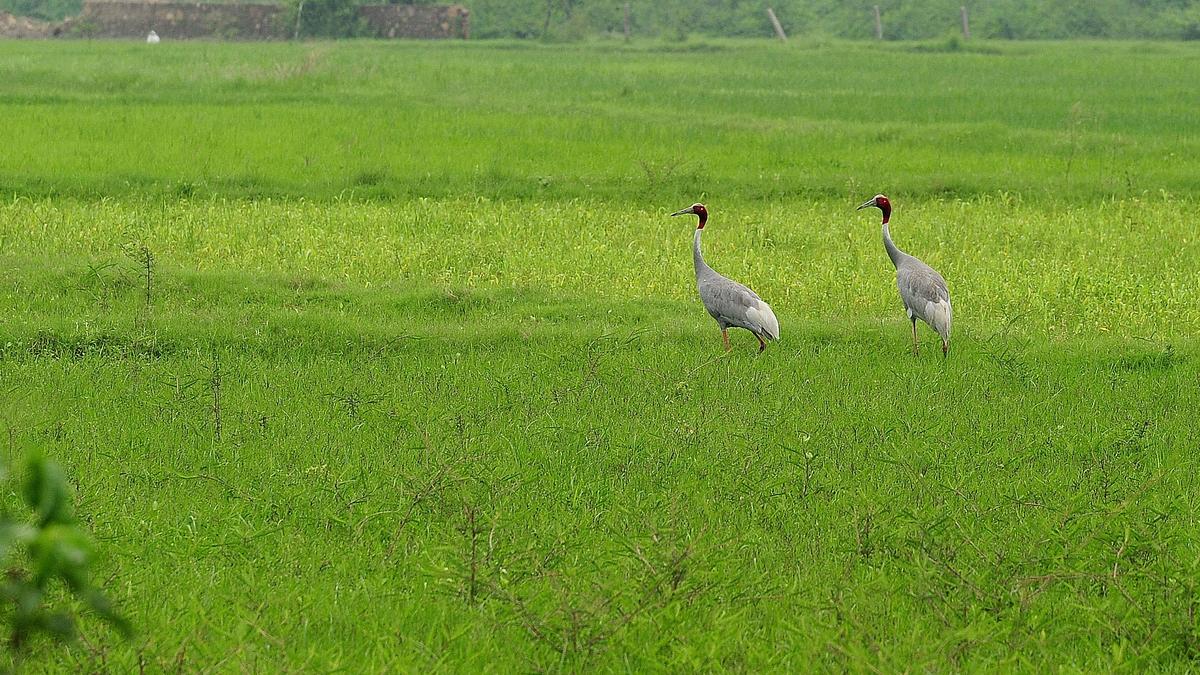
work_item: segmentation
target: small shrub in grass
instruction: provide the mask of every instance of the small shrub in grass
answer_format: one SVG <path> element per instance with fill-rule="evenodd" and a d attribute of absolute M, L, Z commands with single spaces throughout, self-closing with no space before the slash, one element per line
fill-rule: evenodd
<path fill-rule="evenodd" d="M 29 460 L 19 492 L 33 518 L 24 512 L 14 513 L 5 505 L 0 508 L 0 562 L 5 570 L 0 589 L 0 624 L 7 633 L 6 647 L 17 652 L 40 632 L 63 642 L 75 637 L 75 619 L 68 610 L 54 606 L 60 585 L 124 636 L 129 636 L 131 628 L 127 620 L 118 614 L 104 595 L 89 582 L 89 571 L 92 561 L 92 547 L 90 539 L 74 520 L 72 490 L 59 467 L 40 456 Z M 9 483 L 8 475 L 2 475 L 0 482 Z"/>
<path fill-rule="evenodd" d="M 290 4 L 286 25 L 290 26 L 297 25 L 297 15 L 299 15 L 296 38 L 347 38 L 364 36 L 367 28 L 358 13 L 358 3 L 353 0 L 298 0 Z"/>

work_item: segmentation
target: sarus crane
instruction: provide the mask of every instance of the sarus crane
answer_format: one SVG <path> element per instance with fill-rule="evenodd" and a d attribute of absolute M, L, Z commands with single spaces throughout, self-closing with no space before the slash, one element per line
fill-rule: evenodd
<path fill-rule="evenodd" d="M 698 203 L 670 215 L 675 216 L 690 214 L 698 216 L 698 224 L 694 234 L 693 256 L 698 293 L 707 311 L 716 320 L 721 330 L 726 353 L 731 349 L 727 330 L 731 327 L 743 328 L 753 333 L 760 343 L 758 353 L 765 350 L 767 341 L 774 341 L 779 339 L 779 324 L 771 308 L 747 287 L 719 274 L 706 264 L 701 253 L 701 236 L 708 219 L 708 212 L 703 204 Z"/>
<path fill-rule="evenodd" d="M 922 320 L 940 335 L 944 358 L 948 353 L 952 319 L 952 309 L 946 282 L 940 274 L 922 261 L 898 249 L 892 240 L 888 226 L 892 208 L 886 195 L 879 194 L 859 206 L 857 210 L 869 207 L 879 208 L 882 213 L 883 242 L 887 253 L 896 269 L 897 286 L 908 316 L 912 324 L 914 357 L 918 354 L 918 343 L 916 322 L 918 318 Z"/>

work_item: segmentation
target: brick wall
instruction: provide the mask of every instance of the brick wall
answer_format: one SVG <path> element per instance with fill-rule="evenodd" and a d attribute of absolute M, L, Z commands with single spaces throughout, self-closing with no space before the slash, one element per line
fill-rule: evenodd
<path fill-rule="evenodd" d="M 284 7 L 277 5 L 249 4 L 214 4 L 169 2 L 155 3 L 141 2 L 85 1 L 81 15 L 69 21 L 72 32 L 87 37 L 128 37 L 143 38 L 153 29 L 163 40 L 197 38 L 259 40 L 282 39 L 290 37 Z"/>
<path fill-rule="evenodd" d="M 274 40 L 290 38 L 295 30 L 288 19 L 289 12 L 281 5 L 253 4 L 214 4 L 179 2 L 142 2 L 99 0 L 85 0 L 81 15 L 62 24 L 63 34 L 85 37 L 116 38 L 143 38 L 153 29 L 163 40 L 201 38 L 249 40 Z M 426 39 L 468 37 L 469 10 L 459 5 L 440 6 L 420 5 L 367 5 L 358 8 L 373 38 L 421 38 Z"/>

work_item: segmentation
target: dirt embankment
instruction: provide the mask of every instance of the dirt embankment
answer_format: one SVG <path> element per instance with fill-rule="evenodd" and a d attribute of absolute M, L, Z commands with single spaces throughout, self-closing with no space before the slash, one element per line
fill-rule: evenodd
<path fill-rule="evenodd" d="M 23 38 L 30 39 L 55 37 L 61 34 L 62 28 L 61 24 L 41 21 L 27 17 L 17 16 L 4 12 L 0 12 L 0 38 Z"/>
<path fill-rule="evenodd" d="M 280 40 L 295 37 L 296 23 L 284 5 L 247 3 L 235 4 L 130 0 L 84 0 L 81 15 L 58 22 L 47 22 L 0 12 L 0 38 L 49 38 L 54 37 L 143 39 L 152 30 L 164 40 L 183 39 Z M 378 38 L 465 39 L 469 36 L 469 10 L 461 5 L 366 5 L 356 8 L 367 35 Z"/>

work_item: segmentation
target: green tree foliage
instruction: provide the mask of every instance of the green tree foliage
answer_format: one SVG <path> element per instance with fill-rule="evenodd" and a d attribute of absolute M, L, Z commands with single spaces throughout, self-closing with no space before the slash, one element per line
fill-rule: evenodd
<path fill-rule="evenodd" d="M 896 40 L 937 38 L 960 29 L 959 6 L 967 5 L 974 37 L 1008 39 L 1121 38 L 1200 39 L 1200 0 L 990 0 L 983 2 L 956 0 L 673 0 L 630 0 L 634 35 L 669 38 L 692 35 L 743 37 L 767 37 L 773 33 L 764 8 L 772 5 L 790 34 L 865 39 L 873 37 L 872 5 L 880 5 L 886 39 Z M 622 0 L 470 0 L 464 3 L 472 10 L 472 34 L 484 38 L 519 38 L 568 39 L 579 36 L 621 32 L 623 23 Z"/>
<path fill-rule="evenodd" d="M 89 570 L 93 557 L 91 540 L 77 524 L 73 512 L 73 491 L 59 467 L 41 457 L 36 457 L 27 464 L 20 492 L 26 507 L 19 515 L 6 508 L 0 509 L 0 562 L 6 571 L 0 586 L 0 623 L 7 631 L 7 647 L 18 652 L 37 634 L 47 634 L 59 640 L 71 640 L 75 634 L 75 622 L 69 611 L 54 607 L 54 600 L 61 597 L 60 586 L 124 635 L 131 633 L 129 623 L 116 612 L 105 596 L 89 582 Z"/>
<path fill-rule="evenodd" d="M 790 34 L 865 39 L 873 37 L 872 5 L 880 5 L 886 39 L 896 40 L 937 38 L 959 29 L 959 6 L 968 6 L 973 36 L 1003 39 L 1125 38 L 1200 39 L 1200 0 L 788 0 L 630 0 L 633 33 L 645 37 L 675 38 L 688 35 L 743 37 L 766 37 L 773 34 L 764 7 L 773 6 Z M 482 38 L 535 38 L 551 40 L 577 39 L 591 35 L 620 33 L 623 29 L 623 0 L 458 0 L 472 10 L 472 35 Z M 348 37 L 362 34 L 353 6 L 357 4 L 433 4 L 425 0 L 305 0 L 299 33 L 309 37 Z M 82 0 L 0 0 L 0 11 L 56 21 L 80 12 Z M 298 0 L 275 0 L 298 8 Z"/>
<path fill-rule="evenodd" d="M 294 0 L 290 5 L 291 13 L 290 24 L 295 26 L 297 13 L 299 14 L 299 25 L 298 36 L 304 38 L 341 38 L 362 36 L 364 29 L 363 23 L 357 12 L 357 6 L 363 3 L 352 0 Z"/>
<path fill-rule="evenodd" d="M 26 16 L 49 21 L 57 21 L 80 13 L 82 6 L 82 0 L 0 0 L 0 11 L 8 12 L 20 16 Z"/>

